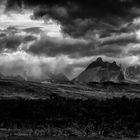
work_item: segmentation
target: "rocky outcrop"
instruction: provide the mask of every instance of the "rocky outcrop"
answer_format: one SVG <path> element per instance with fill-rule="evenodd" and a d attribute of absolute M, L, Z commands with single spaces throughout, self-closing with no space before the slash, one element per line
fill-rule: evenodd
<path fill-rule="evenodd" d="M 73 80 L 73 82 L 83 83 L 94 82 L 104 82 L 108 81 L 117 82 L 121 82 L 125 80 L 124 76 L 121 66 L 118 66 L 115 61 L 113 63 L 105 62 L 103 61 L 101 57 L 98 57 L 96 61 L 92 62 L 80 75 Z"/>

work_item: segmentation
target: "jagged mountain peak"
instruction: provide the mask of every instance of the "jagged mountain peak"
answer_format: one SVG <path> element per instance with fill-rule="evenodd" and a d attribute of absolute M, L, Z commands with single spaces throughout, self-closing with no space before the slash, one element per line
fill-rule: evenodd
<path fill-rule="evenodd" d="M 102 63 L 103 61 L 104 60 L 100 57 L 99 56 L 96 60 L 96 62 Z"/>
<path fill-rule="evenodd" d="M 118 66 L 116 62 L 114 60 L 112 63 L 108 63 L 108 67 L 110 71 L 111 70 L 117 71 L 121 70 L 121 66 Z"/>
<path fill-rule="evenodd" d="M 95 62 L 94 60 L 87 68 L 88 69 L 96 67 L 101 67 L 99 66 L 106 67 L 106 63 L 102 61 L 104 60 L 100 57 L 98 57 Z"/>
<path fill-rule="evenodd" d="M 89 65 L 87 68 L 87 69 L 91 69 L 97 67 L 108 68 L 110 70 L 115 70 L 113 71 L 121 70 L 121 67 L 117 65 L 116 61 L 111 62 L 113 63 L 102 61 L 104 60 L 100 57 L 97 58 L 97 59 L 90 64 Z"/>
<path fill-rule="evenodd" d="M 103 60 L 100 56 L 99 58 L 98 58 L 90 64 L 89 65 L 80 75 L 73 80 L 75 82 L 83 83 L 94 82 L 103 82 L 107 81 L 120 82 L 124 80 L 124 74 L 122 70 L 121 66 L 117 65 L 117 64 L 114 60 L 112 63 L 104 61 Z"/>

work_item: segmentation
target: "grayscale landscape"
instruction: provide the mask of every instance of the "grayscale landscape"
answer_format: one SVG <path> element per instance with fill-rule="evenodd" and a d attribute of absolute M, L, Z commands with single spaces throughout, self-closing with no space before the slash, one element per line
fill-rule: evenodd
<path fill-rule="evenodd" d="M 0 0 L 0 140 L 135 140 L 140 139 L 140 0 Z"/>

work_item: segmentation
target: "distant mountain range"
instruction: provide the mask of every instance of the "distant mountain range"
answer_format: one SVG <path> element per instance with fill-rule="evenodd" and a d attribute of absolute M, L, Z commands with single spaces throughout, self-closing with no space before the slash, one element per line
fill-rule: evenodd
<path fill-rule="evenodd" d="M 96 82 L 100 83 L 105 82 L 109 82 L 120 83 L 125 82 L 132 83 L 132 82 L 136 83 L 140 83 L 140 66 L 131 66 L 124 69 L 121 65 L 118 65 L 115 61 L 111 63 L 103 60 L 100 56 L 99 58 L 98 58 L 90 64 L 87 67 L 82 73 L 72 80 L 73 83 L 83 83 Z M 62 73 L 55 74 L 51 73 L 48 73 L 47 76 L 40 79 L 34 78 L 26 75 L 26 77 L 25 78 L 19 75 L 15 76 L 6 76 L 0 73 L 0 79 L 20 80 L 28 81 L 32 81 L 44 83 L 68 83 L 70 82 L 68 78 Z"/>
<path fill-rule="evenodd" d="M 49 83 L 47 82 L 54 83 L 64 83 L 69 82 L 69 80 L 63 73 L 55 74 L 49 73 L 48 76 L 49 77 L 41 82 L 44 83 Z"/>
<path fill-rule="evenodd" d="M 0 79 L 5 79 L 18 80 L 25 80 L 25 78 L 23 78 L 23 77 L 19 75 L 15 76 L 6 76 L 0 73 Z"/>
<path fill-rule="evenodd" d="M 115 61 L 111 63 L 109 62 L 104 62 L 100 56 L 96 61 L 92 62 L 80 75 L 73 79 L 73 82 L 77 83 L 81 83 L 98 82 L 107 82 L 109 81 L 117 83 L 124 82 L 140 82 L 140 66 L 133 66 L 129 67 L 124 70 L 122 69 L 121 65 L 118 65 Z"/>
<path fill-rule="evenodd" d="M 27 76 L 25 78 L 19 75 L 17 76 L 6 76 L 0 73 L 0 79 L 7 79 L 14 80 L 18 80 L 23 81 L 21 80 L 26 81 L 31 81 L 45 83 L 64 83 L 69 82 L 69 79 L 63 74 L 62 73 L 56 74 L 49 73 L 47 76 L 47 78 L 44 77 L 43 79 L 38 79 L 33 77 Z"/>

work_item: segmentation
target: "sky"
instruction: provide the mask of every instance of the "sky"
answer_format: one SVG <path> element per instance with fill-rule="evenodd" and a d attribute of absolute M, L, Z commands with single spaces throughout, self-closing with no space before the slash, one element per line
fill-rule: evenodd
<path fill-rule="evenodd" d="M 29 0 L 0 0 L 0 73 L 7 75 L 20 75 L 24 77 L 28 75 L 29 76 L 41 79 L 48 76 L 48 73 L 63 73 L 70 79 L 72 79 L 80 73 L 93 61 L 98 57 L 102 57 L 105 61 L 116 61 L 125 65 L 125 66 L 132 65 L 140 65 L 140 1 L 138 0 L 80 0 Z"/>

